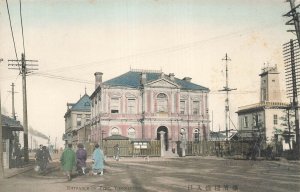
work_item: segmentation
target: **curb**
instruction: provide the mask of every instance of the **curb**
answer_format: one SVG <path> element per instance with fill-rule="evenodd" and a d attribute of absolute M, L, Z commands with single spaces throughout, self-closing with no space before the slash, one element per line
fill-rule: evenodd
<path fill-rule="evenodd" d="M 33 164 L 31 165 L 30 165 L 22 169 L 12 173 L 8 173 L 4 172 L 4 178 L 10 178 L 15 176 L 19 174 L 21 174 L 28 171 L 32 170 L 34 168 L 34 164 Z"/>

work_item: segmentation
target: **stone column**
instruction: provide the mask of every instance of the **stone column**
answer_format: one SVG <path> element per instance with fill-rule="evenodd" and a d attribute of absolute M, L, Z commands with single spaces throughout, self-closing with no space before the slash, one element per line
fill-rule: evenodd
<path fill-rule="evenodd" d="M 181 133 L 183 134 L 182 141 L 181 140 L 182 144 L 181 142 L 182 153 L 182 157 L 183 157 L 187 156 L 185 155 L 186 145 L 186 132 L 185 131 Z"/>
<path fill-rule="evenodd" d="M 165 137 L 164 139 L 165 132 L 163 131 L 158 132 L 160 133 L 161 148 L 161 157 L 165 156 L 164 155 L 165 147 Z"/>

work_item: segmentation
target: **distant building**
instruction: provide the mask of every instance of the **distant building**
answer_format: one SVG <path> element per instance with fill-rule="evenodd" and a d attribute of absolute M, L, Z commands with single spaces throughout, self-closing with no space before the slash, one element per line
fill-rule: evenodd
<path fill-rule="evenodd" d="M 15 149 L 16 148 L 19 141 L 19 133 L 20 131 L 24 131 L 23 127 L 20 123 L 20 122 L 14 119 L 4 115 L 1 115 L 2 125 L 2 131 L 3 151 L 3 158 L 4 168 L 11 168 L 15 166 L 15 164 L 12 159 L 13 159 L 14 148 Z M 23 146 L 23 144 L 20 145 Z"/>
<path fill-rule="evenodd" d="M 86 94 L 85 94 L 76 102 L 78 103 L 67 103 L 67 111 L 64 116 L 65 120 L 65 133 L 63 136 L 64 141 L 65 140 L 66 144 L 69 143 L 73 143 L 71 144 L 76 145 L 79 143 L 85 143 L 89 140 L 90 130 L 91 107 L 91 102 L 90 97 Z"/>
<path fill-rule="evenodd" d="M 167 75 L 160 71 L 138 70 L 130 70 L 130 71 L 107 81 L 102 82 L 102 75 L 104 74 L 99 72 L 95 73 L 95 90 L 91 96 L 92 103 L 91 118 L 92 116 L 91 138 L 93 142 L 99 142 L 108 137 L 114 135 L 119 135 L 124 137 L 128 137 L 132 140 L 139 140 L 143 141 L 150 140 L 160 140 L 160 131 L 165 132 L 164 137 L 166 150 L 174 149 L 177 141 L 182 140 L 183 134 L 188 141 L 208 139 L 209 135 L 209 124 L 208 103 L 209 89 L 191 82 L 191 78 L 187 77 L 180 79 L 176 78 L 173 72 Z"/>
<path fill-rule="evenodd" d="M 264 144 L 269 143 L 275 139 L 278 139 L 278 130 L 283 130 L 284 118 L 283 118 L 286 114 L 285 110 L 288 106 L 288 103 L 282 102 L 280 88 L 279 77 L 279 73 L 276 66 L 274 67 L 264 67 L 260 75 L 261 79 L 260 88 L 260 102 L 253 104 L 239 107 L 237 112 L 238 116 L 239 132 L 240 139 L 247 141 L 251 141 L 260 140 Z"/>

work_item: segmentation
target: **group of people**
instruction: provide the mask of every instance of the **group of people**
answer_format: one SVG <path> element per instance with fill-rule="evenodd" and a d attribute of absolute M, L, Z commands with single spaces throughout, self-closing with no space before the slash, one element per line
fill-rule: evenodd
<path fill-rule="evenodd" d="M 43 173 L 45 171 L 46 171 L 47 166 L 49 162 L 49 160 L 52 161 L 52 159 L 49 151 L 46 146 L 40 145 L 39 148 L 36 153 L 35 156 L 36 161 L 38 169 L 37 167 L 37 170 L 38 172 Z"/>
<path fill-rule="evenodd" d="M 85 149 L 84 148 L 83 144 L 78 144 L 77 146 L 78 148 L 76 152 L 72 150 L 72 144 L 68 144 L 68 146 L 63 152 L 60 158 L 61 165 L 63 170 L 69 181 L 72 179 L 72 171 L 74 167 L 76 167 L 79 174 L 80 175 L 85 175 L 86 173 L 86 167 L 87 153 Z M 103 175 L 104 163 L 104 155 L 98 144 L 96 144 L 92 156 L 92 163 L 93 163 L 92 167 L 92 171 L 93 175 Z"/>

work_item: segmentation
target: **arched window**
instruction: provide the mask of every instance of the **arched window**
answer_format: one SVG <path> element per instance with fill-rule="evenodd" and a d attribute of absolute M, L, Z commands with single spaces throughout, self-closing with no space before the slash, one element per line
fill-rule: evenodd
<path fill-rule="evenodd" d="M 168 104 L 167 95 L 163 93 L 161 93 L 157 95 L 157 112 L 168 112 Z"/>
<path fill-rule="evenodd" d="M 115 127 L 111 129 L 111 135 L 120 135 L 119 129 Z"/>
<path fill-rule="evenodd" d="M 200 132 L 198 128 L 197 127 L 194 131 L 194 140 L 195 142 L 199 142 L 200 140 Z"/>
<path fill-rule="evenodd" d="M 128 131 L 128 137 L 131 138 L 135 138 L 136 134 L 135 129 L 133 128 L 129 128 Z"/>

